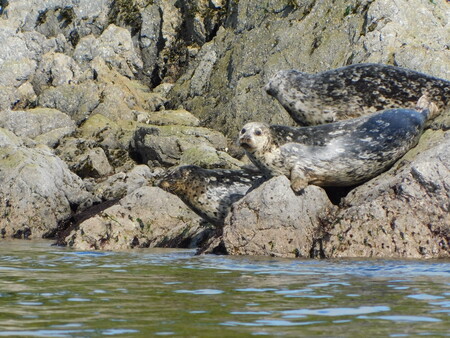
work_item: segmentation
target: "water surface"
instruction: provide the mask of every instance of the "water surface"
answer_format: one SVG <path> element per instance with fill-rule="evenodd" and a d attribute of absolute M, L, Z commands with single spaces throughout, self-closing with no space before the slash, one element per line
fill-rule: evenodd
<path fill-rule="evenodd" d="M 410 337 L 415 336 L 450 337 L 450 260 L 425 261 L 403 260 L 309 260 L 214 256 L 194 256 L 194 251 L 150 249 L 120 253 L 102 252 L 80 252 L 65 248 L 52 247 L 50 242 L 0 241 L 0 337 L 93 337 L 106 336 L 129 337 L 167 336 L 190 337 L 241 337 L 262 335 L 288 337 L 311 336 L 334 337 Z"/>

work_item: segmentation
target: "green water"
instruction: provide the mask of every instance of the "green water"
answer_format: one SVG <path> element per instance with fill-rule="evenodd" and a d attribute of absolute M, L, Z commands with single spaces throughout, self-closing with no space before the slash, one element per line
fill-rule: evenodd
<path fill-rule="evenodd" d="M 424 336 L 435 337 L 450 336 L 450 261 L 350 260 L 287 260 L 267 258 L 209 256 L 194 256 L 192 251 L 180 250 L 145 250 L 120 253 L 98 252 L 79 252 L 64 248 L 52 247 L 49 242 L 0 241 L 0 336 L 51 337 L 93 337 L 106 336 L 129 337 L 169 336 L 184 337 L 241 337 L 261 335 L 287 337 L 407 337 Z"/>

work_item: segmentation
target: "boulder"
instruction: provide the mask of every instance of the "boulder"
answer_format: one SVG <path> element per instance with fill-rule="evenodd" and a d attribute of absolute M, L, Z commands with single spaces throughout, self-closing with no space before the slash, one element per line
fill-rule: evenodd
<path fill-rule="evenodd" d="M 323 189 L 315 186 L 308 186 L 301 195 L 296 195 L 291 188 L 289 180 L 283 176 L 279 176 L 267 181 L 234 204 L 225 221 L 222 236 L 209 247 L 205 252 L 215 252 L 223 250 L 227 253 L 233 255 L 261 255 L 281 257 L 310 257 L 314 255 L 313 247 L 314 241 L 320 229 L 321 219 L 326 217 L 334 208 Z"/>
<path fill-rule="evenodd" d="M 162 174 L 162 170 L 157 169 L 152 171 L 147 165 L 138 165 L 126 172 L 120 172 L 110 176 L 105 180 L 96 184 L 92 190 L 93 194 L 105 201 L 110 200 L 117 200 L 122 198 L 140 188 L 146 185 L 150 185 L 149 182 L 160 176 Z"/>
<path fill-rule="evenodd" d="M 79 158 L 79 159 L 72 169 L 77 175 L 83 178 L 89 177 L 96 178 L 104 177 L 109 175 L 113 172 L 113 168 L 109 163 L 106 155 L 102 148 L 98 147 L 94 147 L 85 154 Z"/>
<path fill-rule="evenodd" d="M 41 143 L 51 147 L 55 146 L 63 137 L 72 133 L 75 131 L 75 124 L 69 117 L 69 116 L 55 109 L 40 108 L 36 108 L 25 111 L 18 111 L 6 110 L 0 111 L 0 127 L 10 130 L 19 137 L 25 137 L 33 139 L 38 143 Z"/>
<path fill-rule="evenodd" d="M 50 237 L 55 233 L 59 222 L 69 217 L 74 210 L 81 209 L 90 205 L 94 200 L 93 196 L 86 191 L 83 183 L 79 177 L 69 171 L 66 164 L 56 156 L 45 146 L 30 148 L 23 146 L 20 140 L 10 132 L 0 128 L 0 179 L 2 183 L 0 189 L 0 198 L 2 202 L 0 206 L 0 234 L 2 238 L 33 238 Z"/>
<path fill-rule="evenodd" d="M 100 97 L 101 93 L 96 83 L 92 81 L 87 81 L 80 84 L 64 84 L 57 87 L 50 87 L 44 90 L 38 97 L 38 105 L 44 107 L 57 109 L 67 114 L 78 124 L 85 120 L 100 103 Z"/>
<path fill-rule="evenodd" d="M 210 146 L 218 150 L 226 148 L 226 138 L 220 133 L 210 129 L 199 127 L 173 126 L 147 126 L 137 128 L 130 143 L 130 150 L 132 157 L 136 159 L 139 163 L 150 163 L 150 166 L 172 166 L 178 164 L 183 153 L 187 150 L 195 146 L 202 145 Z"/>
<path fill-rule="evenodd" d="M 122 250 L 137 247 L 194 247 L 200 244 L 211 231 L 210 227 L 203 224 L 202 220 L 182 203 L 178 198 L 155 187 L 142 187 L 121 199 L 117 204 L 84 221 L 66 237 L 67 244 L 75 249 L 82 250 L 100 249 L 105 250 Z"/>
<path fill-rule="evenodd" d="M 142 61 L 139 56 L 134 47 L 130 32 L 126 29 L 110 24 L 98 38 L 92 35 L 81 38 L 76 47 L 73 56 L 76 61 L 80 63 L 87 63 L 93 60 L 97 57 L 102 59 L 109 65 L 123 75 L 132 78 L 137 71 L 143 67 Z"/>

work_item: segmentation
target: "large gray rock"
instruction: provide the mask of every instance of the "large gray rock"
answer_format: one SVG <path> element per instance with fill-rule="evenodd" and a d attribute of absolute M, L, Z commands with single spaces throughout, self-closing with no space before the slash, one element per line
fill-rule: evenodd
<path fill-rule="evenodd" d="M 69 171 L 65 163 L 57 157 L 45 146 L 30 148 L 23 146 L 20 140 L 10 132 L 0 128 L 0 179 L 2 183 L 0 187 L 0 198 L 3 202 L 0 206 L 0 237 L 33 238 L 39 238 L 53 235 L 59 223 L 69 217 L 75 209 L 82 208 L 91 204 L 93 199 L 91 195 L 87 193 L 80 178 Z"/>
<path fill-rule="evenodd" d="M 327 257 L 403 257 L 413 258 L 450 257 L 450 154 L 448 150 L 450 146 L 450 132 L 433 132 L 429 131 L 422 138 L 417 148 L 413 149 L 388 172 L 353 190 L 345 199 L 342 207 L 327 223 L 321 243 L 323 250 L 322 254 Z"/>
<path fill-rule="evenodd" d="M 75 124 L 69 117 L 69 116 L 55 109 L 36 108 L 25 111 L 16 111 L 8 110 L 0 111 L 0 127 L 11 131 L 18 136 L 34 139 L 38 143 L 45 144 L 52 147 L 58 143 L 61 138 L 74 132 L 75 130 Z"/>
<path fill-rule="evenodd" d="M 107 250 L 122 250 L 137 247 L 196 247 L 211 230 L 208 226 L 203 225 L 202 220 L 182 203 L 177 197 L 155 187 L 143 187 L 136 190 L 119 201 L 119 203 L 84 221 L 75 229 L 70 234 L 66 239 L 67 244 L 77 249 L 86 250 L 98 249 Z"/>
<path fill-rule="evenodd" d="M 322 218 L 334 209 L 324 190 L 315 186 L 308 186 L 301 195 L 296 195 L 291 189 L 289 180 L 283 175 L 270 180 L 248 194 L 233 205 L 230 213 L 226 218 L 220 245 L 228 254 L 237 255 L 265 255 L 281 257 L 311 257 L 313 253 L 314 241 L 320 228 Z M 217 241 L 207 251 L 214 251 Z"/>
<path fill-rule="evenodd" d="M 92 81 L 87 81 L 80 84 L 64 84 L 57 87 L 50 87 L 44 90 L 38 97 L 38 102 L 39 106 L 57 109 L 67 114 L 78 124 L 85 120 L 100 103 L 100 97 L 101 93 L 96 83 Z"/>

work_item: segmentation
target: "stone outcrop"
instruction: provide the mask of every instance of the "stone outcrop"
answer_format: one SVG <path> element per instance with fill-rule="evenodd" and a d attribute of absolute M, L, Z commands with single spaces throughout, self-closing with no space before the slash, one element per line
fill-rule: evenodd
<path fill-rule="evenodd" d="M 172 165 L 195 164 L 207 168 L 238 168 L 249 163 L 233 142 L 244 122 L 253 121 L 290 125 L 294 123 L 278 102 L 266 94 L 263 87 L 276 71 L 293 68 L 306 72 L 316 72 L 355 63 L 368 62 L 393 64 L 450 80 L 448 41 L 450 8 L 445 1 L 411 0 L 352 0 L 347 2 L 282 0 L 259 2 L 247 0 L 114 0 L 95 1 L 81 0 L 15 0 L 1 2 L 0 23 L 0 236 L 27 238 L 59 236 L 61 242 L 82 249 L 122 249 L 152 246 L 201 246 L 207 252 L 295 257 L 450 257 L 449 240 L 450 159 L 446 150 L 449 146 L 450 112 L 448 108 L 429 124 L 417 147 L 411 150 L 387 172 L 345 194 L 312 186 L 299 195 L 293 193 L 284 177 L 273 178 L 234 204 L 223 229 L 212 229 L 176 197 L 152 186 Z"/>
<path fill-rule="evenodd" d="M 122 199 L 116 204 L 102 211 L 96 215 L 82 222 L 65 240 L 67 244 L 77 249 L 86 250 L 98 249 L 107 250 L 120 250 L 138 247 L 148 247 L 152 246 L 167 247 L 196 247 L 211 235 L 212 228 L 204 223 L 195 213 L 187 209 L 183 203 L 176 197 L 156 187 L 143 187 L 137 189 Z"/>
<path fill-rule="evenodd" d="M 49 148 L 43 145 L 37 146 L 33 148 L 25 146 L 19 138 L 7 130 L 0 128 L 0 179 L 2 183 L 0 189 L 0 233 L 0 237 L 31 238 L 51 237 L 55 233 L 59 222 L 69 217 L 75 211 L 91 205 L 96 199 L 87 192 L 81 179 L 70 171 L 65 163 L 51 152 Z"/>

